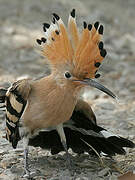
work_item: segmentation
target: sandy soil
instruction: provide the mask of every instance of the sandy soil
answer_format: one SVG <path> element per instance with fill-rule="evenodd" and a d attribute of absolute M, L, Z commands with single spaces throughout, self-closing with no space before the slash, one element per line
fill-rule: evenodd
<path fill-rule="evenodd" d="M 100 70 L 102 77 L 98 80 L 106 86 L 110 88 L 118 97 L 117 101 L 112 100 L 97 90 L 93 89 L 85 93 L 84 97 L 92 106 L 96 114 L 98 122 L 102 126 L 135 142 L 135 22 L 135 9 L 135 0 L 114 0 L 113 2 L 106 0 L 83 0 L 85 1 L 77 0 L 61 0 L 63 1 L 57 0 L 52 1 L 48 0 L 25 0 L 21 1 L 17 0 L 0 0 L 0 37 L 1 41 L 0 50 L 0 86 L 5 82 L 12 82 L 21 76 L 34 77 L 34 78 L 39 77 L 49 72 L 49 71 L 44 59 L 39 55 L 35 39 L 43 35 L 42 28 L 42 22 L 48 22 L 52 13 L 55 12 L 62 16 L 65 22 L 67 22 L 68 13 L 75 7 L 77 11 L 77 19 L 78 23 L 82 28 L 82 23 L 85 19 L 88 23 L 92 23 L 98 20 L 104 25 L 105 29 L 104 38 L 105 46 L 108 52 L 108 54 Z M 71 152 L 71 159 L 76 163 L 76 172 L 73 177 L 66 169 L 65 164 L 65 157 L 64 153 L 53 156 L 47 151 L 31 147 L 30 153 L 31 167 L 37 170 L 36 180 L 66 180 L 70 179 L 79 180 L 98 180 L 102 179 L 109 180 L 114 180 L 121 174 L 130 170 L 135 170 L 135 150 L 127 150 L 127 156 L 117 156 L 113 159 L 103 158 L 104 165 L 101 164 L 99 159 L 86 154 L 79 156 Z M 0 112 L 0 180 L 19 180 L 23 169 L 23 150 L 20 142 L 18 149 L 13 150 L 10 144 L 2 137 L 5 133 L 4 115 Z"/>

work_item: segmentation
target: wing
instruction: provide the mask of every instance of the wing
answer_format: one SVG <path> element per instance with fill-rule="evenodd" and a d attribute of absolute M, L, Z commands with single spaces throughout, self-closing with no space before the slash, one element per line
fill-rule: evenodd
<path fill-rule="evenodd" d="M 88 127 L 88 129 L 92 127 L 91 126 L 98 124 L 96 122 L 96 117 L 93 111 L 88 103 L 81 99 L 80 98 L 77 102 L 76 106 L 72 115 L 71 118 L 74 122 L 74 123 L 77 122 L 75 123 L 79 125 L 76 126 L 83 128 L 83 127 L 87 129 Z M 84 122 L 85 120 L 85 124 Z"/>
<path fill-rule="evenodd" d="M 73 112 L 72 116 L 69 121 L 63 124 L 64 130 L 66 136 L 67 144 L 68 148 L 70 148 L 76 153 L 82 153 L 86 152 L 95 154 L 93 150 L 89 147 L 91 146 L 99 153 L 103 152 L 105 154 L 111 156 L 117 154 L 125 154 L 125 149 L 124 151 L 123 147 L 127 147 L 131 148 L 135 147 L 135 144 L 129 140 L 121 137 L 117 135 L 111 133 L 96 124 L 96 119 L 94 114 L 91 108 L 87 103 L 82 100 L 79 100 Z M 45 149 L 51 149 L 51 154 L 56 154 L 64 150 L 59 136 L 56 130 L 51 130 L 49 131 L 42 131 L 37 135 L 33 138 L 29 139 L 29 145 L 37 147 L 38 146 Z M 89 144 L 90 146 L 87 145 Z"/>
<path fill-rule="evenodd" d="M 13 148 L 16 148 L 17 144 L 20 139 L 19 130 L 19 121 L 25 109 L 27 102 L 28 97 L 31 89 L 31 86 L 28 79 L 23 79 L 25 80 L 20 80 L 13 83 L 11 87 L 9 87 L 6 93 L 5 99 L 6 115 L 6 136 L 7 140 L 12 143 Z"/>

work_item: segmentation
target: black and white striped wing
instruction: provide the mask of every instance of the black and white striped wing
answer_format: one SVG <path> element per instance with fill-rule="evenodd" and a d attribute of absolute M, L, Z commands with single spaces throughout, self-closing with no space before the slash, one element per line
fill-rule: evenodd
<path fill-rule="evenodd" d="M 19 130 L 19 121 L 23 113 L 26 106 L 29 93 L 31 88 L 29 83 L 28 80 L 24 79 L 26 80 L 21 80 L 16 82 L 7 90 L 5 99 L 6 113 L 6 136 L 7 140 L 12 143 L 13 148 L 16 148 L 17 144 L 20 139 Z"/>

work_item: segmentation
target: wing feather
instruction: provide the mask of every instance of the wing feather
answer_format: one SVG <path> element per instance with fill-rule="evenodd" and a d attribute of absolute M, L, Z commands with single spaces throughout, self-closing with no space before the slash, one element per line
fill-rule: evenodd
<path fill-rule="evenodd" d="M 19 134 L 19 121 L 25 109 L 27 102 L 30 91 L 31 90 L 31 86 L 28 79 L 23 79 L 25 80 L 21 80 L 17 81 L 14 83 L 12 85 L 8 90 L 6 94 L 5 102 L 6 110 L 6 137 L 12 144 L 13 148 L 16 148 L 18 142 L 21 138 Z"/>

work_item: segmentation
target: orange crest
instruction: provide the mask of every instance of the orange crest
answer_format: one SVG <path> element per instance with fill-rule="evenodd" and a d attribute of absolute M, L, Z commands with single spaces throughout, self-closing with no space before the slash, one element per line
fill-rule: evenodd
<path fill-rule="evenodd" d="M 76 23 L 75 13 L 75 9 L 74 8 L 70 14 L 68 22 L 68 32 L 63 22 L 60 17 L 56 14 L 54 12 L 51 25 L 50 25 L 46 23 L 43 24 L 43 29 L 45 33 L 45 37 L 42 37 L 41 40 L 37 39 L 38 44 L 42 45 L 43 50 L 43 55 L 49 60 L 51 65 L 58 65 L 62 63 L 72 65 L 72 72 L 76 77 L 83 78 L 97 78 L 101 75 L 95 73 L 97 72 L 102 61 L 106 55 L 106 51 L 103 47 L 103 42 L 99 40 L 103 34 L 103 26 L 98 24 L 100 23 L 96 21 L 96 23 L 92 25 L 85 22 L 84 21 L 83 28 L 83 29 L 81 33 L 79 33 Z"/>

